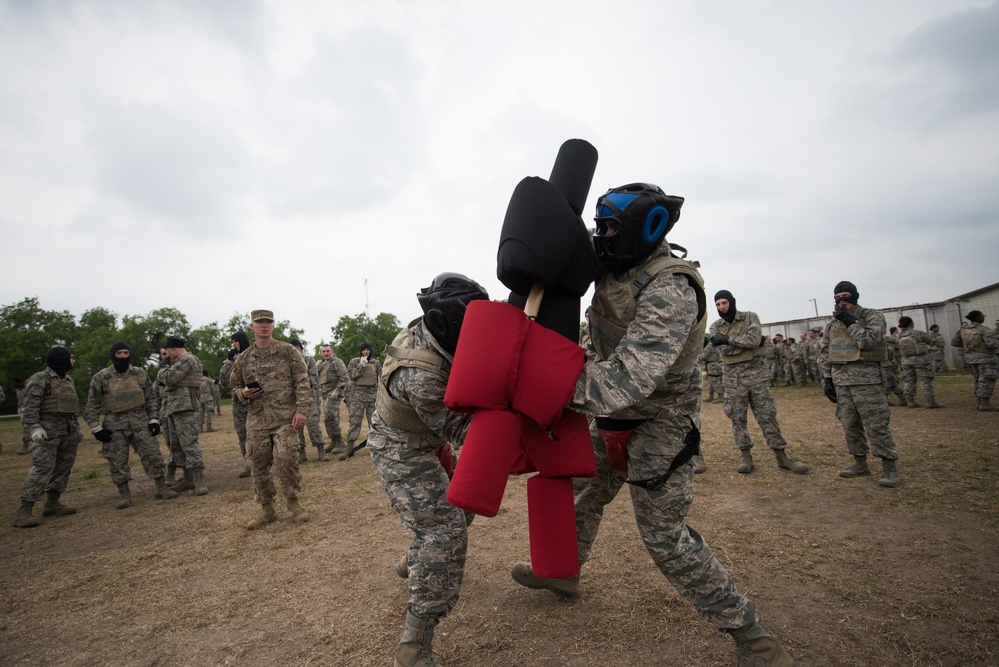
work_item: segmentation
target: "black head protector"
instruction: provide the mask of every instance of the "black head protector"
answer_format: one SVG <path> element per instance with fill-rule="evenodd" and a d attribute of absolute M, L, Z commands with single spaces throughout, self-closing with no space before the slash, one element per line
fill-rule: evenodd
<path fill-rule="evenodd" d="M 488 293 L 478 283 L 459 273 L 446 272 L 436 276 L 428 287 L 421 289 L 417 297 L 424 314 L 423 321 L 425 326 L 447 352 L 454 354 L 466 308 L 471 301 L 488 299 Z"/>
<path fill-rule="evenodd" d="M 608 190 L 597 202 L 596 228 L 593 237 L 597 260 L 606 266 L 618 270 L 630 267 L 653 252 L 661 243 L 678 219 L 684 198 L 665 194 L 657 185 L 643 183 L 633 183 Z M 617 223 L 614 232 L 609 232 L 609 222 Z"/>

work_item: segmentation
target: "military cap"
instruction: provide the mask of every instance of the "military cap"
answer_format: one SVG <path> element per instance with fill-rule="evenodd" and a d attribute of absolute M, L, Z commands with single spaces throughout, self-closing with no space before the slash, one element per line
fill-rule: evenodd
<path fill-rule="evenodd" d="M 163 346 L 165 349 L 176 348 L 184 348 L 186 341 L 180 337 L 174 336 L 168 336 Z"/>
<path fill-rule="evenodd" d="M 264 320 L 270 320 L 272 323 L 274 320 L 274 316 L 272 310 L 253 310 L 251 313 L 251 321 L 256 322 Z"/>

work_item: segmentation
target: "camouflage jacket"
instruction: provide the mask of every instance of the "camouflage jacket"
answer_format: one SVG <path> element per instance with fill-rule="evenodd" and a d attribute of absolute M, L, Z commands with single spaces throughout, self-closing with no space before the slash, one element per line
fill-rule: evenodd
<path fill-rule="evenodd" d="M 883 382 L 881 372 L 881 361 L 860 360 L 844 363 L 833 363 L 829 361 L 830 329 L 837 320 L 831 318 L 825 326 L 821 340 L 819 362 L 823 378 L 831 377 L 836 386 L 845 386 L 879 384 Z M 865 319 L 866 325 L 862 325 L 859 319 L 846 330 L 860 350 L 870 350 L 885 342 L 886 322 L 882 312 L 860 307 L 855 313 L 856 317 Z"/>
<path fill-rule="evenodd" d="M 202 365 L 199 359 L 189 352 L 182 357 L 171 362 L 171 364 L 160 369 L 157 378 L 159 393 L 163 401 L 161 416 L 165 418 L 176 413 L 193 410 L 200 410 L 200 392 L 202 373 Z"/>
<path fill-rule="evenodd" d="M 233 401 L 249 405 L 246 425 L 249 430 L 270 430 L 290 423 L 295 414 L 307 415 L 313 399 L 306 362 L 297 348 L 283 341 L 273 340 L 269 346 L 262 348 L 254 345 L 236 357 L 230 379 Z M 260 398 L 249 400 L 242 396 L 242 390 L 252 381 L 259 382 L 264 393 Z"/>
<path fill-rule="evenodd" d="M 152 420 L 158 419 L 159 411 L 159 403 L 153 388 L 153 384 L 145 370 L 132 366 L 124 373 L 116 373 L 112 367 L 106 367 L 93 376 L 89 386 L 88 397 L 84 413 L 84 420 L 92 430 L 100 426 L 100 410 L 110 393 L 110 384 L 113 379 L 122 379 L 129 375 L 134 376 L 143 393 L 144 405 L 136 410 L 141 410 L 146 413 L 147 419 Z"/>

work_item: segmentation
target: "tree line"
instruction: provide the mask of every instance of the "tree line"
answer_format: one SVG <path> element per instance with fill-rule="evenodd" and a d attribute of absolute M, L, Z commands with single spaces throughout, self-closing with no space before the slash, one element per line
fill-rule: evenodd
<path fill-rule="evenodd" d="M 131 345 L 132 365 L 145 368 L 154 378 L 159 366 L 159 350 L 169 335 L 185 338 L 187 350 L 197 356 L 211 377 L 216 378 L 231 346 L 231 333 L 244 330 L 252 344 L 254 337 L 249 327 L 249 313 L 235 313 L 221 327 L 217 321 L 194 328 L 182 312 L 174 308 L 158 308 L 144 315 L 119 315 L 104 307 L 90 308 L 77 317 L 68 311 L 43 310 L 37 297 L 28 297 L 16 303 L 0 307 L 0 378 L 6 397 L 0 407 L 0 415 L 16 412 L 16 399 L 13 384 L 17 379 L 24 380 L 45 367 L 44 359 L 49 347 L 60 345 L 69 348 L 77 359 L 72 374 L 78 395 L 84 402 L 92 375 L 110 364 L 109 352 L 112 344 L 121 340 Z M 330 344 L 345 363 L 358 354 L 361 342 L 370 342 L 375 356 L 381 359 L 385 345 L 391 342 L 401 327 L 395 315 L 381 313 L 372 319 L 363 313 L 353 317 L 344 315 L 331 327 L 329 339 L 315 343 L 310 352 L 317 358 L 321 344 Z M 285 320 L 275 322 L 274 337 L 280 340 L 300 338 L 307 353 L 311 350 L 302 336 L 303 331 Z"/>

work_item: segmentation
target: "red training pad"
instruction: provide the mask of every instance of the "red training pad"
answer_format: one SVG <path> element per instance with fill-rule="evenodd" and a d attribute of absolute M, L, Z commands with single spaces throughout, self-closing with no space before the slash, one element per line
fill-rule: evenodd
<path fill-rule="evenodd" d="M 525 419 L 521 433 L 521 445 L 526 453 L 526 457 L 541 474 L 547 477 L 594 477 L 596 473 L 595 455 L 586 416 L 566 408 L 559 420 L 551 425 L 551 431 L 559 440 L 554 440 L 544 431 Z"/>
<path fill-rule="evenodd" d="M 513 412 L 498 410 L 478 410 L 473 415 L 447 493 L 447 499 L 454 506 L 483 516 L 492 517 L 498 513 L 504 493 L 509 473 L 521 450 L 519 442 L 522 421 Z"/>
<path fill-rule="evenodd" d="M 585 355 L 583 348 L 552 330 L 531 321 L 521 349 L 511 409 L 530 419 L 543 428 L 558 419 L 563 409 L 573 397 L 575 383 L 584 369 Z"/>
<path fill-rule="evenodd" d="M 469 304 L 464 316 L 444 399 L 445 406 L 450 410 L 468 412 L 478 408 L 501 410 L 506 408 L 514 390 L 521 349 L 528 327 L 528 321 L 522 311 L 508 304 L 477 299 Z"/>
<path fill-rule="evenodd" d="M 537 475 L 527 481 L 531 567 L 538 576 L 548 578 L 566 578 L 578 575 L 580 570 L 572 482 L 566 478 L 551 479 Z"/>

